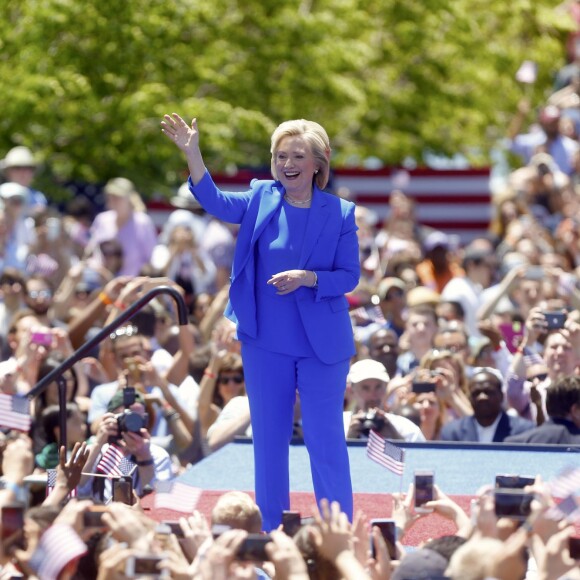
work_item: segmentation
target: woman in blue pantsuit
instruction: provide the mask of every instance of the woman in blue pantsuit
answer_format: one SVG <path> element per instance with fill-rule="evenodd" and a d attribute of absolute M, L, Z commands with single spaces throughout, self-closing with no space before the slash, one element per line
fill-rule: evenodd
<path fill-rule="evenodd" d="M 206 211 L 224 221 L 240 225 L 232 271 L 230 297 L 225 315 L 237 324 L 237 337 L 241 341 L 245 377 L 250 406 L 254 444 L 256 499 L 262 512 L 265 531 L 280 525 L 282 511 L 289 509 L 289 443 L 292 435 L 293 409 L 297 391 L 300 397 L 304 438 L 309 454 L 316 498 L 339 502 L 343 511 L 352 517 L 352 491 L 342 415 L 344 392 L 350 357 L 354 354 L 354 342 L 345 294 L 357 285 L 360 271 L 358 245 L 353 204 L 323 191 L 328 181 L 330 146 L 327 134 L 319 124 L 303 120 L 288 121 L 280 125 L 272 134 L 272 174 L 275 180 L 252 181 L 249 191 L 241 193 L 222 192 L 217 188 L 205 167 L 199 147 L 199 136 L 196 119 L 189 126 L 177 113 L 163 117 L 162 130 L 186 155 L 190 172 L 190 190 Z"/>

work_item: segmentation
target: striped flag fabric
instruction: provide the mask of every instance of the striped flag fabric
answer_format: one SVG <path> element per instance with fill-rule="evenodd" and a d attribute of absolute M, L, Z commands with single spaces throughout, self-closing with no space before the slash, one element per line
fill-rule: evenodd
<path fill-rule="evenodd" d="M 580 489 L 580 468 L 570 468 L 565 470 L 554 479 L 550 484 L 550 490 L 553 497 L 566 498 L 570 495 L 576 494 Z"/>
<path fill-rule="evenodd" d="M 381 437 L 375 431 L 371 430 L 369 434 L 367 446 L 367 457 L 398 475 L 403 475 L 405 458 L 405 453 L 403 449 Z"/>
<path fill-rule="evenodd" d="M 128 475 L 131 475 L 137 466 L 130 458 L 126 457 L 121 448 L 114 444 L 109 444 L 102 456 L 96 467 L 96 470 L 101 473 L 110 477 L 120 477 Z"/>
<path fill-rule="evenodd" d="M 58 524 L 49 527 L 43 534 L 29 562 L 30 567 L 36 572 L 37 577 L 43 580 L 57 580 L 65 566 L 72 561 L 82 557 L 87 551 L 87 546 L 77 534 L 72 526 L 62 524 Z"/>
<path fill-rule="evenodd" d="M 0 394 L 0 426 L 3 427 L 25 432 L 29 431 L 31 427 L 30 405 L 28 399 L 21 397 L 4 394 Z"/>
<path fill-rule="evenodd" d="M 163 508 L 191 514 L 197 505 L 202 493 L 202 489 L 188 485 L 176 480 L 158 481 L 155 487 L 156 493 L 154 503 L 156 508 Z"/>
<path fill-rule="evenodd" d="M 47 473 L 46 496 L 48 497 L 54 490 L 55 484 L 56 486 L 57 470 L 55 469 L 47 469 Z M 77 490 L 75 487 L 68 495 L 68 498 L 77 497 Z"/>

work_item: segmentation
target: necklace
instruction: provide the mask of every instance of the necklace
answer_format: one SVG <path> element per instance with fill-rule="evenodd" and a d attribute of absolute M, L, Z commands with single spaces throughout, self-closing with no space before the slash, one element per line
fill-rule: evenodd
<path fill-rule="evenodd" d="M 296 200 L 288 195 L 289 194 L 285 194 L 284 197 L 286 201 L 293 205 L 304 205 L 308 203 L 312 200 L 312 196 L 311 196 L 307 199 L 302 201 L 298 200 Z"/>

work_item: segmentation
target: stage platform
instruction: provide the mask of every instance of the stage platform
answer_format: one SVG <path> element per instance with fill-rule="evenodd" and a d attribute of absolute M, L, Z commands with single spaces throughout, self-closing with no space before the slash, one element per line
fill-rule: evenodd
<path fill-rule="evenodd" d="M 434 443 L 400 443 L 406 453 L 404 476 L 399 477 L 366 457 L 366 444 L 352 441 L 348 446 L 353 484 L 355 510 L 363 511 L 367 519 L 392 516 L 392 492 L 407 491 L 415 469 L 432 469 L 435 473 L 435 483 L 468 513 L 470 501 L 481 486 L 494 484 L 495 474 L 541 475 L 544 481 L 549 481 L 566 468 L 580 466 L 580 449 L 557 446 L 502 445 Z M 253 450 L 251 440 L 239 439 L 194 465 L 179 477 L 182 482 L 203 489 L 197 509 L 209 518 L 211 510 L 222 493 L 232 490 L 244 491 L 253 496 L 254 483 L 253 466 Z M 290 448 L 291 509 L 300 511 L 303 516 L 312 515 L 316 510 L 308 454 L 303 444 L 293 444 Z M 405 537 L 405 545 L 417 546 L 432 537 L 455 533 L 455 527 L 441 516 L 432 514 L 419 520 Z M 152 510 L 151 515 L 157 519 L 175 519 L 183 514 Z M 144 505 L 150 505 L 151 499 L 147 499 Z"/>
<path fill-rule="evenodd" d="M 550 480 L 567 467 L 580 467 L 580 448 L 568 448 L 564 446 L 501 445 L 438 443 L 406 443 L 399 445 L 405 449 L 405 471 L 401 478 L 367 458 L 365 443 L 352 441 L 348 446 L 354 493 L 391 493 L 402 489 L 406 491 L 416 469 L 432 469 L 435 473 L 435 480 L 442 490 L 451 495 L 473 495 L 482 485 L 493 484 L 496 474 L 505 473 L 524 475 L 541 475 L 544 481 Z M 254 489 L 253 452 L 251 440 L 236 440 L 189 469 L 181 478 L 186 483 L 207 490 L 221 490 L 232 489 L 246 491 Z M 297 444 L 290 447 L 290 480 L 291 490 L 297 492 L 313 492 L 308 454 L 304 445 Z"/>

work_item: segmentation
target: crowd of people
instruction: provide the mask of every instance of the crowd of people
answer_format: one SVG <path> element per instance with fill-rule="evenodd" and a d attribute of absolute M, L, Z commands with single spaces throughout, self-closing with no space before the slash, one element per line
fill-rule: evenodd
<path fill-rule="evenodd" d="M 236 242 L 245 243 L 245 212 L 251 213 L 251 195 L 240 219 L 221 220 L 205 211 L 198 200 L 211 185 L 200 155 L 179 140 L 197 136 L 197 124 L 183 125 L 180 117 L 166 117 L 166 133 L 187 153 L 192 177 L 170 200 L 174 209 L 158 232 L 134 183 L 122 177 L 109 180 L 103 190 L 106 208 L 98 212 L 87 198 L 77 197 L 60 209 L 33 187 L 37 163 L 29 148 L 18 146 L 7 152 L 1 163 L 0 206 L 0 395 L 2 402 L 0 505 L 2 509 L 1 578 L 115 578 L 164 575 L 176 578 L 410 579 L 431 577 L 521 579 L 580 578 L 568 513 L 558 510 L 550 488 L 538 478 L 528 489 L 535 497 L 529 517 L 519 522 L 495 515 L 493 492 L 482 489 L 468 514 L 439 488 L 427 507 L 456 524 L 457 534 L 434 539 L 420 549 L 404 551 L 405 534 L 423 514 L 414 511 L 414 490 L 393 495 L 398 544 L 390 552 L 381 533 L 345 501 L 332 501 L 337 485 L 330 469 L 316 484 L 323 495 L 312 521 L 304 521 L 294 537 L 277 526 L 281 517 L 263 497 L 270 493 L 273 435 L 280 436 L 280 450 L 291 438 L 304 438 L 312 456 L 324 444 L 309 417 L 325 417 L 324 399 L 312 397 L 312 388 L 296 393 L 296 373 L 332 392 L 341 438 L 366 439 L 371 430 L 394 442 L 449 441 L 580 446 L 580 55 L 557 75 L 557 89 L 539 109 L 536 123 L 523 129 L 531 105 L 523 99 L 507 132 L 506 147 L 521 161 L 494 199 L 495 215 L 487 235 L 457 243 L 454 238 L 421 225 L 414 216 L 414 200 L 400 191 L 391 192 L 388 218 L 381 224 L 371 209 L 360 204 L 354 210 L 357 232 L 349 226 L 353 205 L 340 197 L 335 205 L 336 227 L 329 222 L 314 267 L 272 274 L 273 261 L 298 259 L 292 237 L 307 207 L 317 211 L 328 176 L 329 144 L 317 158 L 315 146 L 286 127 L 272 137 L 272 173 L 285 186 L 289 235 L 282 253 L 258 245 L 251 287 L 260 276 L 273 288 L 255 298 L 267 312 L 256 335 L 239 304 L 228 305 L 230 286 L 246 283 L 247 262 L 236 269 Z M 236 491 L 220 497 L 209 522 L 197 511 L 168 528 L 139 504 L 142 498 L 240 435 L 258 437 L 266 470 L 256 502 Z M 33 387 L 143 295 L 160 286 L 171 286 L 184 297 L 189 324 L 179 326 L 174 301 L 160 294 L 62 376 L 66 386 L 66 441 L 61 432 L 58 384 L 54 381 L 21 413 L 31 421 L 19 427 L 15 408 Z M 292 432 L 278 431 L 276 414 L 265 427 L 268 387 L 284 371 L 286 389 L 279 416 L 292 417 Z M 356 352 L 344 365 L 351 343 L 340 341 L 341 329 L 328 341 L 316 330 L 339 320 L 322 316 L 322 307 L 349 316 Z M 323 261 L 348 255 L 347 239 L 358 243 L 358 265 L 341 263 L 341 284 L 327 274 Z M 268 299 L 296 292 L 301 300 L 268 310 Z M 291 160 L 297 147 L 310 148 L 312 159 Z M 282 351 L 272 348 L 281 327 L 288 331 Z M 282 497 L 288 458 L 279 451 Z M 237 216 L 236 203 L 226 198 L 223 214 Z M 10 528 L 17 506 L 23 507 L 21 524 Z M 287 356 L 317 364 L 286 366 Z M 129 483 L 130 496 L 117 495 L 118 483 Z M 251 540 L 266 550 L 249 557 Z M 312 123 L 308 129 L 327 139 L 324 130 Z M 88 513 L 100 513 L 98 524 L 89 523 Z M 361 274 L 356 288 L 349 287 L 359 267 Z M 299 328 L 288 320 L 311 318 Z"/>

